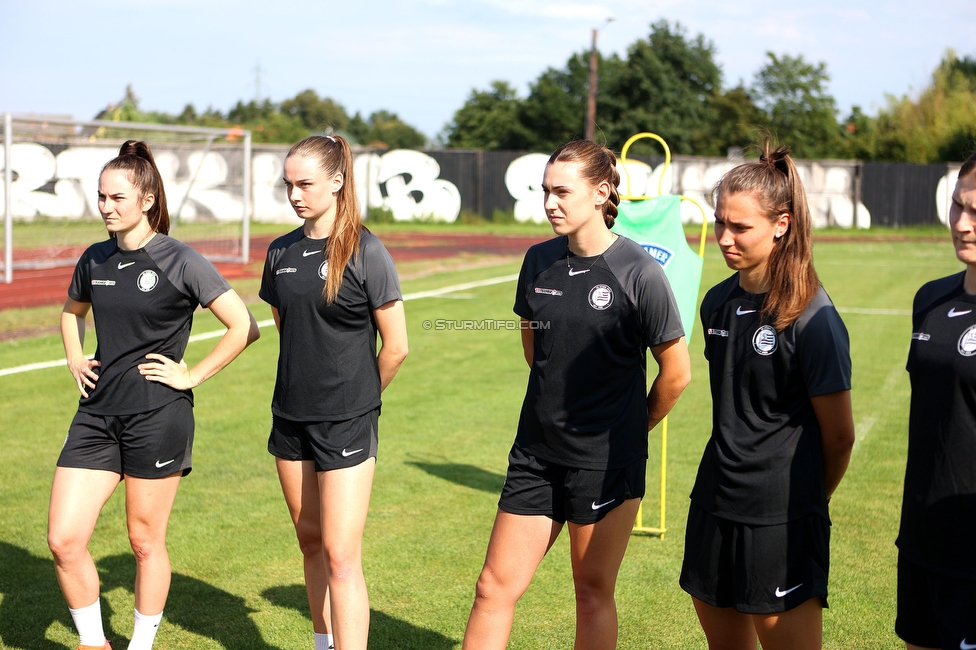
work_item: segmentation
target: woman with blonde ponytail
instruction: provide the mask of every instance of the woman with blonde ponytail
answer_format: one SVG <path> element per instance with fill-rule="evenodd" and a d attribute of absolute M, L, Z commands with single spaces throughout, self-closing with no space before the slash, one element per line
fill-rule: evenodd
<path fill-rule="evenodd" d="M 312 618 L 316 649 L 365 650 L 368 636 L 369 606 L 362 566 L 362 541 L 377 454 L 377 429 L 382 391 L 389 385 L 407 354 L 407 338 L 401 291 L 392 258 L 380 241 L 362 225 L 353 176 L 353 160 L 350 146 L 341 136 L 312 136 L 292 146 L 284 161 L 284 183 L 288 199 L 303 225 L 274 241 L 268 249 L 260 295 L 270 305 L 280 336 L 280 351 L 272 406 L 273 420 L 268 449 L 276 459 L 277 472 L 303 555 L 306 587 Z M 383 343 L 377 353 L 376 333 Z"/>
<path fill-rule="evenodd" d="M 812 262 L 811 220 L 805 192 L 787 147 L 773 149 L 767 139 L 760 160 L 741 165 L 726 173 L 716 188 L 715 235 L 732 276 L 706 292 L 701 309 L 713 404 L 713 425 L 691 496 L 680 585 L 690 594 L 711 650 L 756 650 L 757 637 L 765 650 L 804 650 L 822 647 L 822 608 L 827 606 L 830 523 L 827 504 L 846 471 L 855 437 L 850 397 L 851 367 L 847 329 L 820 284 Z"/>
<path fill-rule="evenodd" d="M 523 352 L 530 369 L 528 385 L 490 540 L 463 642 L 464 650 L 505 649 L 511 630 L 515 607 L 538 566 L 564 526 L 568 527 L 576 601 L 576 650 L 613 650 L 619 630 L 613 590 L 645 488 L 648 432 L 666 416 L 690 379 L 690 363 L 678 309 L 662 267 L 636 243 L 611 231 L 619 202 L 616 157 L 607 148 L 589 141 L 573 141 L 552 153 L 544 172 L 545 210 L 557 237 L 528 249 L 518 281 L 514 312 L 520 316 Z M 658 367 L 650 391 L 646 393 L 648 348 Z"/>

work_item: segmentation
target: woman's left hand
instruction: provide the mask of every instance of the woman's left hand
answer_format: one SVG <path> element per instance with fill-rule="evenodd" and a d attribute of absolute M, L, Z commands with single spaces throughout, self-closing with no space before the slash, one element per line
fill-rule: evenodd
<path fill-rule="evenodd" d="M 191 377 L 186 363 L 182 360 L 178 363 L 160 354 L 150 353 L 145 356 L 154 362 L 138 364 L 138 371 L 149 381 L 159 382 L 178 390 L 186 390 L 194 388 L 198 385 Z"/>

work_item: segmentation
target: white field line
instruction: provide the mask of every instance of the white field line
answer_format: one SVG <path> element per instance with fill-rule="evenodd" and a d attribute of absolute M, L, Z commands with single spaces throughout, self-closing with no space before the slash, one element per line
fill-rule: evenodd
<path fill-rule="evenodd" d="M 862 416 L 860 421 L 855 426 L 856 437 L 852 450 L 852 454 L 858 450 L 862 442 L 867 438 L 877 421 L 877 417 L 875 413 L 869 413 Z M 889 372 L 880 391 L 882 395 L 891 393 L 897 384 L 906 374 L 904 366 L 900 364 L 893 367 Z M 910 346 L 906 344 L 903 358 L 907 358 Z"/>
<path fill-rule="evenodd" d="M 403 301 L 435 297 L 445 297 L 456 292 L 474 288 L 488 286 L 517 280 L 519 274 L 513 274 L 483 280 L 453 285 L 432 290 L 410 293 L 403 296 Z M 68 365 L 64 359 L 29 364 L 0 370 L 0 377 L 10 375 L 37 370 Z M 192 335 L 188 338 L 188 342 L 192 343 L 222 336 L 226 331 L 226 327 L 218 330 Z M 274 319 L 268 319 L 257 322 L 259 328 L 274 326 Z M 470 296 L 462 296 L 466 298 Z"/>

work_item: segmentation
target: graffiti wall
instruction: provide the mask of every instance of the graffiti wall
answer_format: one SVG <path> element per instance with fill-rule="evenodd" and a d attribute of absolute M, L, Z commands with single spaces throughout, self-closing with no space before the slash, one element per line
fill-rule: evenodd
<path fill-rule="evenodd" d="M 354 162 L 357 193 L 364 215 L 372 206 L 389 209 L 397 221 L 424 220 L 456 221 L 462 210 L 488 217 L 495 210 L 513 211 L 518 221 L 545 222 L 541 182 L 547 156 L 539 153 L 393 150 L 385 151 L 357 151 Z M 945 221 L 946 207 L 957 167 L 924 165 L 925 175 L 916 170 L 895 171 L 873 165 L 844 161 L 798 161 L 798 168 L 806 189 L 816 227 L 869 228 L 875 212 L 877 224 L 892 225 Z M 21 220 L 40 216 L 73 219 L 97 217 L 97 181 L 100 168 L 118 152 L 115 146 L 85 143 L 66 145 L 25 142 L 12 145 L 12 213 Z M 171 215 L 183 220 L 239 221 L 243 214 L 243 153 L 240 147 L 169 145 L 153 145 L 157 163 L 164 178 Z M 693 200 L 682 203 L 682 219 L 688 224 L 711 218 L 710 193 L 718 179 L 736 163 L 725 159 L 675 157 L 666 170 L 661 162 L 631 159 L 619 167 L 621 196 L 634 199 L 664 194 L 679 194 Z M 286 146 L 256 145 L 252 153 L 252 214 L 255 221 L 273 222 L 294 220 L 281 179 Z M 893 194 L 889 185 L 909 191 L 927 210 L 914 209 L 905 215 L 893 212 L 885 202 Z M 932 177 L 932 181 L 909 188 L 900 178 Z M 0 183 L 0 206 L 5 197 Z M 0 168 L 5 165 L 0 147 Z"/>

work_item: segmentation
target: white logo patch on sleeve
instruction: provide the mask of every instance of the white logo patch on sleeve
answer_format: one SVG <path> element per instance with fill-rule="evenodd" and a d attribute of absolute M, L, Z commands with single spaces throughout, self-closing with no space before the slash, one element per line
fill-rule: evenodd
<path fill-rule="evenodd" d="M 763 356 L 768 356 L 773 354 L 778 346 L 778 340 L 775 329 L 769 325 L 762 325 L 755 333 L 753 337 L 753 345 L 756 352 Z"/>
<path fill-rule="evenodd" d="M 158 275 L 152 270 L 145 270 L 137 277 L 137 287 L 143 292 L 148 292 L 153 290 L 158 284 Z"/>
<path fill-rule="evenodd" d="M 589 304 L 596 310 L 605 310 L 613 303 L 613 291 L 607 284 L 600 284 L 593 287 L 590 291 L 588 297 Z"/>

